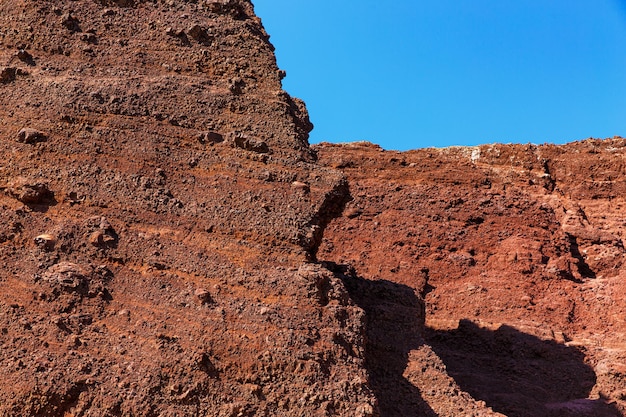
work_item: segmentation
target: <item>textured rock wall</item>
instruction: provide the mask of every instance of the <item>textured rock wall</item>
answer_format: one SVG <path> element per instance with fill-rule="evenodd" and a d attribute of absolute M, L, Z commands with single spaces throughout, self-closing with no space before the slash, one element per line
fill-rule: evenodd
<path fill-rule="evenodd" d="M 364 311 L 350 300 L 342 281 L 324 267 L 312 263 L 326 223 L 341 210 L 347 196 L 347 185 L 341 173 L 316 165 L 306 138 L 311 127 L 304 105 L 283 91 L 272 47 L 249 1 L 19 1 L 0 1 L 0 264 L 0 414 L 6 416 L 175 416 L 275 416 L 375 415 L 376 403 L 364 365 Z"/>
<path fill-rule="evenodd" d="M 347 174 L 353 199 L 326 232 L 319 254 L 320 258 L 352 266 L 355 274 L 365 279 L 405 285 L 426 298 L 426 326 L 425 339 L 415 343 L 402 358 L 406 370 L 400 380 L 415 387 L 413 394 L 385 403 L 383 398 L 394 398 L 389 389 L 379 396 L 383 415 L 402 415 L 394 410 L 413 401 L 426 401 L 438 415 L 458 415 L 458 407 L 437 384 L 436 356 L 462 391 L 507 416 L 622 416 L 626 410 L 623 399 L 624 330 L 624 220 L 624 160 L 626 140 L 618 137 L 605 140 L 589 140 L 563 145 L 487 145 L 470 148 L 426 149 L 402 153 L 385 151 L 373 144 L 317 145 L 321 163 L 343 170 Z M 388 387 L 395 385 L 388 375 L 373 373 L 374 382 Z"/>
<path fill-rule="evenodd" d="M 308 147 L 308 133 L 312 127 L 303 103 L 283 91 L 271 43 L 249 1 L 17 0 L 0 4 L 0 265 L 0 415 L 13 416 L 460 416 L 620 416 L 624 414 L 624 296 L 623 275 L 624 139 L 590 140 L 563 146 L 501 145 L 391 153 L 367 143 Z"/>

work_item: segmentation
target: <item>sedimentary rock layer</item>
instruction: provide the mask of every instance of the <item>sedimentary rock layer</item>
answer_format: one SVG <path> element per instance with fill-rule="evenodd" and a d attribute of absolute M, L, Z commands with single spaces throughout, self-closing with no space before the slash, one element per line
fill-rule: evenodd
<path fill-rule="evenodd" d="M 363 363 L 363 311 L 351 301 L 340 279 L 313 261 L 325 226 L 341 209 L 347 196 L 347 184 L 341 172 L 316 165 L 306 137 L 312 126 L 303 104 L 283 91 L 271 44 L 249 1 L 31 1 L 0 1 L 0 264 L 0 414 L 7 416 L 150 416 L 373 415 L 377 408 Z"/>
<path fill-rule="evenodd" d="M 458 405 L 434 383 L 432 368 L 433 357 L 422 353 L 433 350 L 462 390 L 507 416 L 622 416 L 626 410 L 623 398 L 625 351 L 624 252 L 624 202 L 626 140 L 618 137 L 605 140 L 590 139 L 565 145 L 491 145 L 399 152 L 383 151 L 380 147 L 366 143 L 316 146 L 322 164 L 342 170 L 348 177 L 352 197 L 341 217 L 330 224 L 319 252 L 320 258 L 351 266 L 356 276 L 387 286 L 393 282 L 426 297 L 426 337 L 409 339 L 411 346 L 389 352 L 384 338 L 371 339 L 368 346 L 379 354 L 378 363 L 386 356 L 402 360 L 402 378 L 374 367 L 372 376 L 381 402 L 382 414 L 399 415 L 398 407 L 409 407 L 410 401 L 426 401 L 438 415 L 459 415 Z M 413 384 L 413 396 L 397 397 L 392 391 L 396 379 Z M 372 330 L 374 335 L 399 333 L 394 326 Z M 404 301 L 388 306 L 389 311 L 403 311 Z M 416 327 L 408 322 L 403 331 Z"/>

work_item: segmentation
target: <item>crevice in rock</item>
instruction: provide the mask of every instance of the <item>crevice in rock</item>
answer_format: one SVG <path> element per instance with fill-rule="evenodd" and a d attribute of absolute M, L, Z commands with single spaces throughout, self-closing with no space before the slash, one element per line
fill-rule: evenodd
<path fill-rule="evenodd" d="M 345 206 L 352 198 L 350 191 L 348 182 L 344 176 L 334 184 L 331 190 L 324 195 L 323 200 L 317 211 L 304 229 L 311 231 L 301 238 L 301 244 L 308 254 L 311 261 L 317 261 L 317 252 L 321 244 L 324 232 L 329 223 L 335 218 L 340 216 Z"/>
<path fill-rule="evenodd" d="M 584 258 L 579 249 L 577 238 L 571 234 L 566 232 L 565 234 L 569 242 L 570 252 L 571 254 L 576 260 L 577 267 L 580 274 L 583 278 L 596 278 L 596 274 L 587 263 Z"/>
<path fill-rule="evenodd" d="M 550 167 L 550 159 L 542 159 L 542 165 L 544 172 L 544 188 L 550 193 L 554 192 L 557 187 L 557 182 L 554 176 Z"/>

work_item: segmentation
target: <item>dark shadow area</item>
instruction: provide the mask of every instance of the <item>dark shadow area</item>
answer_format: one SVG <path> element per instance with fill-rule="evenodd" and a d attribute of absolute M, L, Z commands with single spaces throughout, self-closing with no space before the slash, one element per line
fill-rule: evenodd
<path fill-rule="evenodd" d="M 49 209 L 51 206 L 55 206 L 57 203 L 56 201 L 48 204 L 27 204 L 28 208 L 34 212 L 41 213 L 47 213 Z"/>
<path fill-rule="evenodd" d="M 579 249 L 578 243 L 576 237 L 568 233 L 565 233 L 568 239 L 570 244 L 570 252 L 573 257 L 577 260 L 577 266 L 579 272 L 583 278 L 597 278 L 595 273 L 586 262 L 584 258 Z"/>
<path fill-rule="evenodd" d="M 606 403 L 603 399 L 591 400 L 587 398 L 596 381 L 596 377 L 592 368 L 584 362 L 584 355 L 580 350 L 551 341 L 545 341 L 504 325 L 495 330 L 485 329 L 468 320 L 462 320 L 456 330 L 426 330 L 426 340 L 446 365 L 449 375 L 453 377 L 460 387 L 478 400 L 482 400 L 495 411 L 505 414 L 510 417 L 592 417 L 622 417 L 621 413 L 612 405 Z"/>
<path fill-rule="evenodd" d="M 304 249 L 308 251 L 309 257 L 313 260 L 317 260 L 317 252 L 321 244 L 325 230 L 332 220 L 340 216 L 346 205 L 352 198 L 350 191 L 348 182 L 342 178 L 331 191 L 327 192 L 325 197 L 322 203 L 308 225 L 312 231 L 312 238 L 305 234 L 300 239 L 300 244 Z M 335 265 L 336 269 L 341 267 Z"/>
<path fill-rule="evenodd" d="M 409 352 L 423 344 L 421 334 L 425 314 L 423 301 L 416 297 L 413 288 L 384 280 L 371 281 L 357 276 L 351 268 L 326 261 L 325 266 L 336 274 L 344 283 L 353 301 L 366 312 L 366 333 L 365 364 L 370 376 L 370 385 L 378 401 L 380 417 L 436 417 L 437 415 L 423 399 L 419 390 L 402 376 L 407 366 Z"/>

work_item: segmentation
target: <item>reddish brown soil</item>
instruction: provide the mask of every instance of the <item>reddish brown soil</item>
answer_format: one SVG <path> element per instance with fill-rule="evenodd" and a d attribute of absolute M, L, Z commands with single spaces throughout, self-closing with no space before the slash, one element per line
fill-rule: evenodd
<path fill-rule="evenodd" d="M 408 415 L 395 410 L 412 402 L 425 400 L 438 415 L 459 415 L 419 368 L 425 366 L 420 344 L 425 344 L 437 354 L 462 391 L 507 416 L 621 416 L 626 411 L 624 397 L 626 346 L 623 341 L 626 328 L 623 275 L 624 203 L 626 139 L 617 138 L 609 140 L 589 140 L 562 146 L 488 145 L 472 148 L 427 149 L 402 153 L 386 151 L 367 143 L 316 146 L 322 164 L 342 170 L 348 177 L 352 198 L 341 216 L 328 227 L 318 257 L 353 268 L 355 276 L 385 285 L 391 281 L 426 298 L 426 327 L 423 339 L 416 340 L 397 357 L 405 362 L 394 376 L 375 367 L 370 370 L 376 384 L 388 388 L 378 393 L 384 415 Z M 370 331 L 369 351 L 379 351 L 394 340 L 403 341 L 408 330 L 384 324 Z M 409 382 L 414 386 L 414 396 L 397 397 L 390 388 Z M 401 298 L 391 311 L 403 311 L 405 303 Z M 409 327 L 419 329 L 419 322 Z"/>
<path fill-rule="evenodd" d="M 624 140 L 589 141 L 563 146 L 490 146 L 395 153 L 368 144 L 308 146 L 308 133 L 312 127 L 303 103 L 284 92 L 269 39 L 248 0 L 19 0 L 0 2 L 0 356 L 0 416 L 84 417 L 89 416 L 385 416 L 622 416 L 625 412 L 623 244 Z"/>
<path fill-rule="evenodd" d="M 363 363 L 363 311 L 350 300 L 341 281 L 326 269 L 311 263 L 326 222 L 340 210 L 348 191 L 343 175 L 315 164 L 307 140 L 311 126 L 303 104 L 283 92 L 271 44 L 249 1 L 46 1 L 20 0 L 0 2 L 0 105 L 0 263 L 0 416 L 269 416 L 373 415 L 376 404 Z"/>

